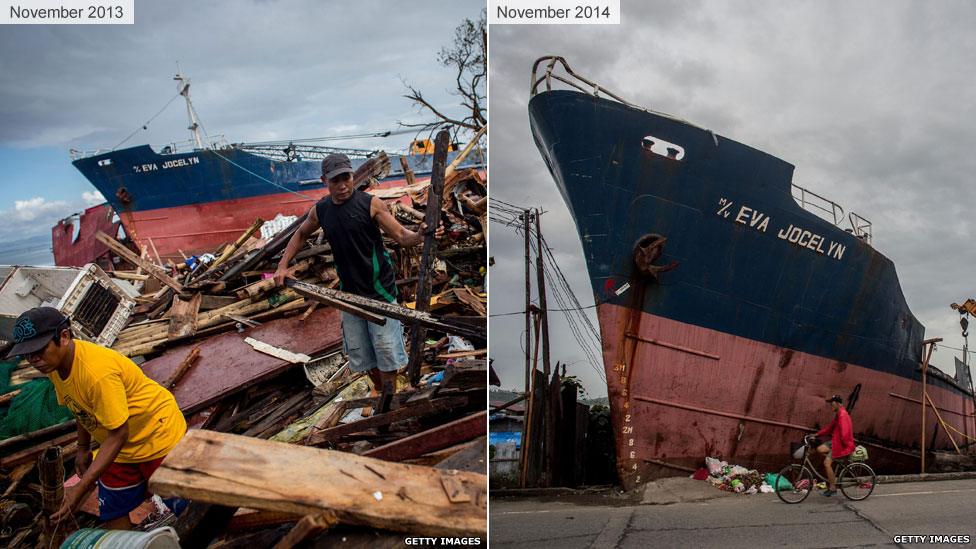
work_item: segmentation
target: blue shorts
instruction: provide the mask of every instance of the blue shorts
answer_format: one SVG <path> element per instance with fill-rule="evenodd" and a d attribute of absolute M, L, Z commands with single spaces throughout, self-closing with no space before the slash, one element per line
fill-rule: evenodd
<path fill-rule="evenodd" d="M 346 312 L 342 312 L 342 322 L 344 350 L 349 358 L 349 367 L 353 372 L 364 373 L 375 368 L 383 372 L 394 372 L 405 366 L 408 360 L 404 345 L 402 323 L 398 320 L 387 318 L 385 325 L 381 326 Z"/>
<path fill-rule="evenodd" d="M 99 478 L 97 482 L 98 489 L 99 517 L 103 522 L 127 515 L 141 504 L 150 495 L 147 490 L 147 483 L 149 478 L 162 463 L 163 457 L 149 462 L 137 463 L 123 463 L 113 462 Z M 187 501 L 174 498 L 162 500 L 178 516 L 186 506 Z"/>

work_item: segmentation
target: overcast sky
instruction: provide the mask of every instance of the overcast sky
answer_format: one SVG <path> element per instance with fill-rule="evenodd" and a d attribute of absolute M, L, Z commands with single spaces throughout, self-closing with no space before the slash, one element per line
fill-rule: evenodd
<path fill-rule="evenodd" d="M 957 315 L 948 305 L 976 295 L 976 282 L 971 275 L 976 259 L 972 245 L 976 130 L 976 33 L 976 5 L 963 1 L 925 2 L 632 1 L 622 0 L 621 26 L 490 26 L 491 195 L 510 203 L 544 208 L 543 231 L 583 305 L 594 303 L 577 232 L 531 138 L 526 110 L 531 63 L 546 54 L 563 55 L 576 71 L 634 103 L 677 116 L 795 164 L 794 181 L 873 221 L 875 247 L 895 263 L 908 304 L 926 328 L 926 337 L 944 337 L 948 346 L 962 347 Z M 509 229 L 492 224 L 491 314 L 522 310 L 523 264 L 522 241 Z M 504 388 L 522 386 L 521 317 L 495 317 L 491 323 L 492 356 Z M 557 312 L 553 316 L 553 359 L 572 364 L 569 372 L 581 376 L 591 396 L 606 395 L 606 387 L 584 358 Z M 952 375 L 954 350 L 943 348 L 934 355 L 933 362 Z"/>
<path fill-rule="evenodd" d="M 191 95 L 205 131 L 224 135 L 231 142 L 343 135 L 397 129 L 397 121 L 429 120 L 405 99 L 401 78 L 421 89 L 431 102 L 456 115 L 453 74 L 436 62 L 438 50 L 452 42 L 455 27 L 465 18 L 477 19 L 485 2 L 418 0 L 395 11 L 383 0 L 334 1 L 312 0 L 218 0 L 198 1 L 136 2 L 135 25 L 85 25 L 3 26 L 0 38 L 0 201 L 0 264 L 26 257 L 18 252 L 30 237 L 49 248 L 50 227 L 56 220 L 101 201 L 94 188 L 71 166 L 68 149 L 112 148 L 135 130 L 139 130 L 123 147 L 149 143 L 155 147 L 188 139 L 186 108 L 180 97 L 143 131 L 138 129 L 176 94 L 177 61 L 192 83 Z M 411 136 L 400 136 L 377 142 L 340 142 L 335 146 L 404 149 Z"/>

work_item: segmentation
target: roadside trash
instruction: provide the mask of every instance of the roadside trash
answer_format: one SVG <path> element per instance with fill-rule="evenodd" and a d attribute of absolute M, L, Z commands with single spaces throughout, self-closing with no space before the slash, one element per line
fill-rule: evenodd
<path fill-rule="evenodd" d="M 704 480 L 722 490 L 750 494 L 758 493 L 759 487 L 763 482 L 763 478 L 758 471 L 748 469 L 742 466 L 729 464 L 716 458 L 705 457 L 706 468 L 699 468 L 691 477 L 697 480 Z M 707 473 L 707 478 L 701 478 Z"/>

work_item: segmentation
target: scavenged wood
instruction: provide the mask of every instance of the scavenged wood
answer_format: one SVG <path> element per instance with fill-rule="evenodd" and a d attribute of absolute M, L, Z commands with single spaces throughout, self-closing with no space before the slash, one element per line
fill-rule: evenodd
<path fill-rule="evenodd" d="M 422 432 L 417 434 L 365 452 L 364 456 L 391 461 L 400 461 L 416 457 L 461 443 L 486 434 L 487 411 L 482 411 Z"/>
<path fill-rule="evenodd" d="M 304 515 L 333 511 L 342 522 L 420 535 L 439 536 L 461 536 L 484 535 L 487 530 L 487 479 L 485 475 L 393 463 L 349 454 L 208 431 L 195 430 L 187 433 L 150 480 L 150 491 L 165 497 L 177 496 L 199 501 L 257 509 L 276 510 Z M 469 500 L 452 504 L 441 481 L 450 476 L 449 485 L 460 490 L 453 498 Z"/>
<path fill-rule="evenodd" d="M 405 406 L 396 410 L 367 417 L 353 422 L 340 425 L 321 431 L 312 433 L 307 439 L 306 444 L 311 445 L 318 445 L 333 441 L 342 436 L 359 432 L 376 427 L 388 425 L 394 422 L 407 419 L 424 417 L 464 406 L 469 402 L 465 397 L 452 397 L 433 400 L 420 401 L 410 406 Z"/>

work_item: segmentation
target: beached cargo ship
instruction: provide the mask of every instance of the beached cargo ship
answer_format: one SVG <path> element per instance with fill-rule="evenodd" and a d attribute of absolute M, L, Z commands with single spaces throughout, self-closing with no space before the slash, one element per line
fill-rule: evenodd
<path fill-rule="evenodd" d="M 597 307 L 621 479 L 627 487 L 655 477 L 687 474 L 710 456 L 765 470 L 777 470 L 789 460 L 789 444 L 832 418 L 824 398 L 840 393 L 849 405 L 858 442 L 868 447 L 875 470 L 885 473 L 918 471 L 921 423 L 923 327 L 907 306 L 893 263 L 871 245 L 871 223 L 792 183 L 794 166 L 780 159 L 674 117 L 635 106 L 573 73 L 561 58 L 541 58 L 533 68 L 530 122 L 535 141 L 577 225 Z M 970 437 L 974 434 L 972 393 L 949 377 L 929 369 L 928 394 L 949 426 Z M 924 429 L 928 448 L 953 448 L 931 410 Z"/>
<path fill-rule="evenodd" d="M 148 145 L 87 153 L 75 152 L 73 164 L 101 193 L 119 216 L 128 237 L 140 248 L 166 259 L 182 260 L 182 255 L 213 251 L 237 238 L 258 218 L 268 221 L 278 216 L 300 216 L 327 193 L 327 187 L 320 179 L 322 157 L 335 152 L 345 153 L 351 158 L 354 169 L 376 155 L 376 151 L 328 147 L 295 142 L 241 144 L 211 143 L 201 135 L 189 92 L 189 82 L 177 75 L 179 89 L 186 101 L 192 137 L 188 151 L 167 145 L 158 152 Z M 430 179 L 433 152 L 412 147 L 402 156 L 418 184 Z M 408 185 L 400 155 L 390 154 L 388 171 L 377 179 L 373 188 L 392 188 Z M 485 163 L 481 150 L 475 149 L 457 167 L 483 167 Z M 462 151 L 453 150 L 448 156 L 449 163 Z"/>

